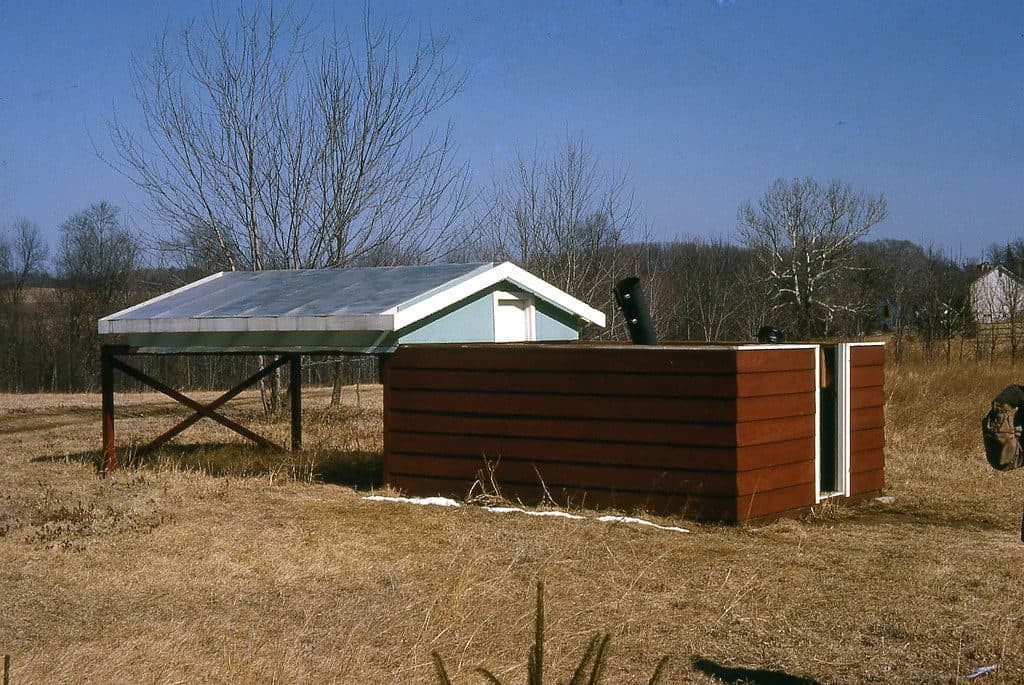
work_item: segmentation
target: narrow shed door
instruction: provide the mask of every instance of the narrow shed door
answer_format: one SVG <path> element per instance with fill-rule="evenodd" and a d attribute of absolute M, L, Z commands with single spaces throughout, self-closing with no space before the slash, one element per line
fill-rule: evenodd
<path fill-rule="evenodd" d="M 511 342 L 526 341 L 535 339 L 534 306 L 531 298 L 518 297 L 510 293 L 498 292 L 494 294 L 494 330 L 496 342 Z"/>
<path fill-rule="evenodd" d="M 819 391 L 818 460 L 817 469 L 818 501 L 835 496 L 849 496 L 850 468 L 850 364 L 849 343 L 839 343 L 834 345 L 823 345 L 819 357 L 821 385 Z"/>

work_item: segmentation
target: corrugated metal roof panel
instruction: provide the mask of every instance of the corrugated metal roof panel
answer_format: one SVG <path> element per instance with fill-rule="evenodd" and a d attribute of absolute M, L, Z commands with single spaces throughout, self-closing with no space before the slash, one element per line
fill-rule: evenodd
<path fill-rule="evenodd" d="M 337 316 L 379 314 L 407 303 L 417 301 L 444 287 L 448 287 L 492 266 L 492 263 L 474 263 L 375 268 L 359 268 L 242 272 L 228 272 L 137 307 L 105 318 L 112 321 L 164 319 Z"/>

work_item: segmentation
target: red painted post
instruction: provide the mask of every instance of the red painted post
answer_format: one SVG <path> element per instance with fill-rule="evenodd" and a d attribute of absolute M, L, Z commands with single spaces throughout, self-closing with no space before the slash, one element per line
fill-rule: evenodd
<path fill-rule="evenodd" d="M 383 473 L 384 483 L 389 483 L 390 479 L 389 468 L 389 452 L 390 441 L 389 434 L 392 424 L 389 419 L 390 403 L 390 374 L 387 363 L 390 355 L 378 355 L 378 379 L 382 386 L 382 402 L 383 442 L 384 466 Z"/>
<path fill-rule="evenodd" d="M 290 357 L 290 379 L 289 390 L 291 409 L 291 451 L 299 451 L 302 447 L 302 425 L 301 408 L 302 404 L 301 395 L 302 380 L 301 373 L 301 355 L 295 354 Z"/>
<path fill-rule="evenodd" d="M 112 351 L 104 344 L 101 348 L 101 382 L 102 404 L 102 432 L 103 454 L 103 471 L 104 475 L 117 468 L 117 462 L 114 427 L 114 375 Z"/>

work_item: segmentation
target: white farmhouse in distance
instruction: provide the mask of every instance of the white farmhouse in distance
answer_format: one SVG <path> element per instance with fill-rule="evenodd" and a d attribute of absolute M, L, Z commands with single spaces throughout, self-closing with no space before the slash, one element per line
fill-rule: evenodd
<path fill-rule="evenodd" d="M 1024 283 L 1007 269 L 998 265 L 982 271 L 980 276 L 970 284 L 970 303 L 976 320 L 980 325 L 1006 321 L 1024 313 Z"/>

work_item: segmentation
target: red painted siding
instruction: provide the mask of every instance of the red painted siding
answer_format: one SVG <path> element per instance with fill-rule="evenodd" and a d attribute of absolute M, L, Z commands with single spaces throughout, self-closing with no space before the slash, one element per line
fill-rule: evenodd
<path fill-rule="evenodd" d="M 771 515 L 808 506 L 814 502 L 815 349 L 705 349 L 611 345 L 419 345 L 399 348 L 385 368 L 385 478 L 393 486 L 413 494 L 465 495 L 487 460 L 494 465 L 496 479 L 506 497 L 539 501 L 545 488 L 557 499 L 585 505 L 625 508 L 639 507 L 662 513 L 730 521 Z"/>
<path fill-rule="evenodd" d="M 850 436 L 851 466 L 851 495 L 862 495 L 880 490 L 884 487 L 884 374 L 885 346 L 855 346 L 850 349 L 851 373 L 851 432 Z"/>

